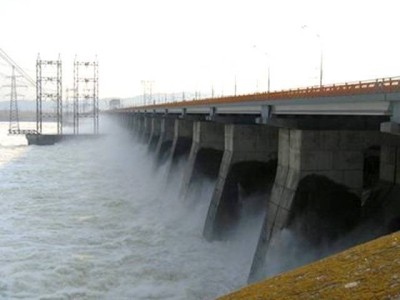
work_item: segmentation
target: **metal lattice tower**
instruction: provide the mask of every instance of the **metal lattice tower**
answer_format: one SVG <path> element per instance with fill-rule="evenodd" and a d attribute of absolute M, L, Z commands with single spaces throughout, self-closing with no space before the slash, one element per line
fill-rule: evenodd
<path fill-rule="evenodd" d="M 56 106 L 57 134 L 62 134 L 63 125 L 62 112 L 62 63 L 60 57 L 56 60 L 41 60 L 38 54 L 36 65 L 36 129 L 39 134 L 43 133 L 42 132 L 42 124 L 43 118 L 42 103 L 47 100 L 54 101 Z"/>
<path fill-rule="evenodd" d="M 99 134 L 99 104 L 98 93 L 99 89 L 98 70 L 98 63 L 97 59 L 94 61 L 78 61 L 75 57 L 74 66 L 74 99 L 73 112 L 74 118 L 73 122 L 74 126 L 74 134 L 79 134 L 80 118 L 93 118 L 93 134 Z"/>
<path fill-rule="evenodd" d="M 71 122 L 71 116 L 73 116 L 73 105 L 74 93 L 74 89 L 70 88 L 67 88 L 66 87 L 64 96 L 65 95 L 63 103 L 64 105 L 63 111 L 64 115 L 63 119 L 64 123 L 67 122 Z"/>
<path fill-rule="evenodd" d="M 11 85 L 10 84 L 11 89 L 10 96 L 9 127 L 9 134 L 19 134 L 20 132 L 19 119 L 18 104 L 17 83 L 16 81 L 15 66 L 12 66 Z"/>
<path fill-rule="evenodd" d="M 141 82 L 143 89 L 143 105 L 147 105 L 154 104 L 153 101 L 153 91 L 154 83 L 156 83 L 152 80 L 142 80 Z"/>
<path fill-rule="evenodd" d="M 16 79 L 20 77 L 31 86 L 36 86 L 36 82 L 10 57 L 5 51 L 0 48 L 0 60 L 5 62 L 12 67 L 12 71 L 11 76 L 7 77 L 11 79 L 11 84 L 6 86 L 11 88 L 10 97 L 9 125 L 9 134 L 17 134 L 36 133 L 36 130 L 21 130 L 19 124 L 18 98 L 19 94 L 17 92 L 17 87 L 23 87 L 27 88 L 29 86 L 23 85 L 19 85 Z"/>

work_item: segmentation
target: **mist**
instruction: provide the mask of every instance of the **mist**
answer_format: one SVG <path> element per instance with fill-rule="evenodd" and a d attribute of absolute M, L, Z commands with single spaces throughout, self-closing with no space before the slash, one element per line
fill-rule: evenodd
<path fill-rule="evenodd" d="M 199 178 L 193 185 L 185 199 L 180 193 L 186 161 L 181 160 L 172 167 L 170 160 L 159 165 L 153 153 L 149 153 L 147 145 L 139 142 L 138 138 L 106 118 L 101 124 L 102 133 L 108 134 L 102 141 L 95 141 L 98 143 L 96 158 L 92 167 L 105 175 L 111 192 L 109 205 L 121 205 L 120 201 L 128 202 L 130 211 L 124 211 L 124 216 L 131 214 L 130 220 L 127 225 L 134 239 L 124 251 L 129 253 L 123 260 L 123 264 L 131 266 L 131 280 L 123 294 L 132 295 L 136 299 L 212 299 L 245 285 L 258 238 L 263 216 L 254 212 L 251 208 L 243 209 L 239 224 L 229 238 L 219 241 L 208 242 L 203 238 L 202 234 L 215 183 L 207 178 Z M 129 280 L 129 276 L 124 276 L 123 281 Z"/>

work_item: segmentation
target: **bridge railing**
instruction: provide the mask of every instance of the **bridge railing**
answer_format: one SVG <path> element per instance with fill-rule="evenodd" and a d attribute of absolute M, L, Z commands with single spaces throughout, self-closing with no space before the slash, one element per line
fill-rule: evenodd
<path fill-rule="evenodd" d="M 374 94 L 400 92 L 400 77 L 391 77 L 389 78 L 384 78 L 354 82 L 350 82 L 319 86 L 313 86 L 309 87 L 285 90 L 250 94 L 199 99 L 194 99 L 186 101 L 174 102 L 168 102 L 161 104 L 155 104 L 143 106 L 135 106 L 136 109 L 141 108 L 151 109 L 162 108 L 168 108 L 186 106 L 211 105 L 228 103 L 249 102 L 253 102 L 269 100 L 292 100 L 296 99 L 329 97 Z M 119 111 L 128 111 L 133 108 L 126 108 Z"/>

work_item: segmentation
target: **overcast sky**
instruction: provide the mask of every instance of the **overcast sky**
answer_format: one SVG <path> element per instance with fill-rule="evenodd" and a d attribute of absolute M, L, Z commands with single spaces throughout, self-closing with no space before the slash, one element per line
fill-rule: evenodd
<path fill-rule="evenodd" d="M 166 93 L 183 91 L 209 93 L 214 85 L 215 94 L 233 94 L 236 76 L 238 93 L 267 90 L 267 70 L 269 65 L 272 90 L 285 88 L 319 84 L 319 70 L 321 49 L 323 54 L 323 83 L 331 83 L 400 75 L 399 1 L 381 0 L 332 0 L 292 0 L 141 0 L 0 0 L 1 48 L 5 51 L 34 77 L 36 56 L 40 51 L 42 59 L 56 59 L 60 52 L 63 62 L 64 87 L 72 87 L 72 66 L 75 53 L 82 60 L 93 60 L 97 54 L 100 66 L 100 97 L 127 97 L 142 94 L 141 80 L 155 80 L 154 92 Z"/>

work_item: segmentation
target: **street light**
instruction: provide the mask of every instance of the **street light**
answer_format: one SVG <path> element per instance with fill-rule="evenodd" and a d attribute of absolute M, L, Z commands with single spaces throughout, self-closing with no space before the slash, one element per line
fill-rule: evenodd
<path fill-rule="evenodd" d="M 323 77 L 323 53 L 322 40 L 321 35 L 317 32 L 315 32 L 315 36 L 318 38 L 320 47 L 320 74 L 319 79 L 320 87 L 322 87 Z M 306 25 L 304 25 L 300 27 L 302 28 L 300 29 L 305 30 L 310 27 Z"/>
<path fill-rule="evenodd" d="M 268 52 L 266 52 L 262 53 L 266 56 L 267 64 L 267 90 L 269 94 L 270 91 L 270 61 Z M 257 45 L 253 45 L 253 48 L 256 49 L 257 47 Z"/>
<path fill-rule="evenodd" d="M 319 38 L 320 46 L 320 87 L 322 87 L 323 73 L 323 53 L 322 40 L 320 35 L 318 34 L 317 33 L 318 40 Z"/>
<path fill-rule="evenodd" d="M 268 71 L 267 69 L 268 80 L 267 84 L 268 90 L 268 94 L 270 91 L 270 64 L 268 59 L 267 57 L 268 64 Z M 265 53 L 266 55 L 268 58 L 268 53 Z"/>

